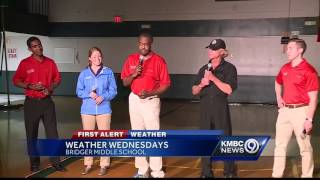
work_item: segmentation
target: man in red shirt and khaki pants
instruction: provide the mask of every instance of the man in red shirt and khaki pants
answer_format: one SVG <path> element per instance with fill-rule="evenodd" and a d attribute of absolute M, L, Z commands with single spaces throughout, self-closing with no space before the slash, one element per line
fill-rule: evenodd
<path fill-rule="evenodd" d="M 153 37 L 148 32 L 144 32 L 139 35 L 138 40 L 139 53 L 136 53 L 129 55 L 122 69 L 121 78 L 123 81 L 124 86 L 130 86 L 132 91 L 129 96 L 129 111 L 132 130 L 160 130 L 160 121 L 159 117 L 160 111 L 160 100 L 159 96 L 169 88 L 171 82 L 165 60 L 160 56 L 152 51 L 151 50 L 151 45 L 153 41 Z M 146 157 L 135 157 L 135 167 L 138 168 L 138 172 L 135 177 L 140 178 L 149 177 L 149 165 L 151 169 L 151 176 L 160 178 L 164 177 L 164 173 L 162 170 L 162 157 L 150 157 L 150 161 L 148 164 Z"/>
<path fill-rule="evenodd" d="M 46 137 L 50 139 L 58 139 L 57 124 L 56 122 L 55 105 L 50 96 L 55 88 L 60 84 L 61 78 L 60 74 L 54 61 L 51 59 L 43 55 L 43 48 L 40 40 L 36 37 L 30 37 L 27 41 L 28 50 L 32 52 L 31 56 L 21 61 L 13 78 L 14 85 L 24 89 L 26 97 L 24 104 L 24 115 L 28 149 L 29 154 L 35 150 L 35 141 L 38 137 L 38 130 L 40 121 L 42 118 L 45 130 Z M 32 173 L 38 171 L 40 166 L 40 156 L 30 156 L 31 169 Z M 65 171 L 64 167 L 61 166 L 59 157 L 49 157 L 55 171 Z"/>
<path fill-rule="evenodd" d="M 301 177 L 306 177 L 311 178 L 313 175 L 314 166 L 312 146 L 310 142 L 313 118 L 317 106 L 318 98 L 317 99 L 319 86 L 317 71 L 302 57 L 306 49 L 306 44 L 304 40 L 295 38 L 290 40 L 287 47 L 287 55 L 289 62 L 282 67 L 275 81 L 275 88 L 279 112 L 276 127 L 274 162 L 272 177 L 282 177 L 285 167 L 287 147 L 292 135 L 292 131 L 295 134 L 299 147 L 302 160 L 302 173 Z"/>

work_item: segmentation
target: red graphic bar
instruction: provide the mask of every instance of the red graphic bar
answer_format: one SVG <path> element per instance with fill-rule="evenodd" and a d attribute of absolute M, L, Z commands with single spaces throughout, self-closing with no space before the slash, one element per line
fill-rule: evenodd
<path fill-rule="evenodd" d="M 128 130 L 78 130 L 80 131 L 75 131 L 73 135 L 72 134 L 72 139 L 123 139 L 128 137 Z"/>

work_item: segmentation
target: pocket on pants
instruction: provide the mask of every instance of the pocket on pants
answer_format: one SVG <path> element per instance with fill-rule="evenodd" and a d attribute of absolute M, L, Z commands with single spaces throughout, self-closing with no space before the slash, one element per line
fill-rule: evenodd
<path fill-rule="evenodd" d="M 283 107 L 281 108 L 279 108 L 278 111 L 279 113 L 284 111 L 286 109 Z"/>

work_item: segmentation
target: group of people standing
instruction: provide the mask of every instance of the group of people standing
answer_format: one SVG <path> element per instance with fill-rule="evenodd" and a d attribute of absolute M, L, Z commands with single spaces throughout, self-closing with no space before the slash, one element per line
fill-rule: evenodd
<path fill-rule="evenodd" d="M 286 147 L 293 131 L 295 132 L 303 157 L 302 172 L 304 177 L 312 177 L 313 168 L 312 149 L 310 142 L 310 134 L 312 127 L 312 120 L 317 101 L 318 80 L 316 71 L 302 56 L 307 47 L 302 45 L 303 40 L 290 40 L 288 47 L 288 58 L 290 62 L 282 68 L 276 80 L 276 89 L 279 108 L 279 116 L 277 122 L 275 160 L 273 177 L 282 177 L 284 168 Z M 122 68 L 121 77 L 123 85 L 132 89 L 129 98 L 129 111 L 131 127 L 134 130 L 160 130 L 160 95 L 170 88 L 171 82 L 165 59 L 152 50 L 153 36 L 147 32 L 142 32 L 138 37 L 138 52 L 128 56 Z M 27 46 L 32 55 L 21 61 L 13 79 L 14 84 L 19 87 L 25 89 L 26 98 L 24 112 L 28 148 L 28 152 L 32 152 L 35 147 L 34 142 L 38 136 L 38 128 L 41 118 L 43 122 L 47 138 L 54 139 L 58 138 L 54 103 L 51 98 L 53 91 L 61 81 L 61 77 L 55 62 L 51 59 L 43 55 L 43 48 L 40 40 L 36 37 L 30 37 L 27 41 Z M 232 128 L 228 102 L 228 98 L 237 88 L 237 72 L 236 67 L 225 59 L 228 55 L 225 42 L 221 39 L 213 39 L 207 47 L 210 61 L 200 68 L 192 87 L 192 95 L 200 95 L 200 116 L 199 125 L 200 129 L 217 129 L 224 130 L 225 135 L 232 135 Z M 117 96 L 117 86 L 113 72 L 110 68 L 103 65 L 103 52 L 97 47 L 91 47 L 88 53 L 88 66 L 79 74 L 76 91 L 77 96 L 83 100 L 80 113 L 84 130 L 94 130 L 97 126 L 99 130 L 109 130 L 110 128 L 112 110 L 110 102 Z M 162 169 L 162 157 L 150 157 L 148 162 L 147 157 L 135 157 L 135 167 L 139 169 L 135 177 L 139 178 L 148 177 L 164 177 L 165 173 Z M 202 170 L 201 177 L 214 177 L 210 157 L 202 157 Z M 225 166 L 224 177 L 237 177 L 237 172 L 234 161 L 226 161 Z M 105 175 L 110 165 L 110 157 L 101 157 L 99 176 Z M 31 172 L 39 171 L 40 163 L 40 157 L 30 156 Z M 87 174 L 92 170 L 93 162 L 93 157 L 85 157 L 83 175 Z M 51 162 L 56 171 L 63 171 L 67 170 L 60 164 L 59 157 L 50 157 Z M 304 139 L 296 135 L 304 130 L 306 135 Z M 280 86 L 284 86 L 284 92 L 282 97 Z"/>

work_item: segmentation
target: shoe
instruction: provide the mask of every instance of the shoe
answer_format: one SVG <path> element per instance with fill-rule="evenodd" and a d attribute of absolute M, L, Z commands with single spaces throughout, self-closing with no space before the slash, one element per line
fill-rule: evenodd
<path fill-rule="evenodd" d="M 31 166 L 30 171 L 33 173 L 38 172 L 40 170 L 39 166 Z"/>
<path fill-rule="evenodd" d="M 235 174 L 228 174 L 223 176 L 226 178 L 237 178 L 239 177 Z"/>
<path fill-rule="evenodd" d="M 200 178 L 214 178 L 214 175 L 212 174 L 201 174 Z"/>
<path fill-rule="evenodd" d="M 165 173 L 162 171 L 152 171 L 150 174 L 151 178 L 164 178 L 165 177 Z"/>
<path fill-rule="evenodd" d="M 98 175 L 101 176 L 105 175 L 108 167 L 101 167 L 99 172 Z"/>
<path fill-rule="evenodd" d="M 132 177 L 135 178 L 149 178 L 149 174 L 148 173 L 142 174 L 137 173 L 137 174 Z"/>
<path fill-rule="evenodd" d="M 67 170 L 60 164 L 55 165 L 51 166 L 53 167 L 55 171 L 65 172 Z"/>
<path fill-rule="evenodd" d="M 92 167 L 90 166 L 86 166 L 82 173 L 80 174 L 85 175 L 87 174 L 91 171 Z"/>

